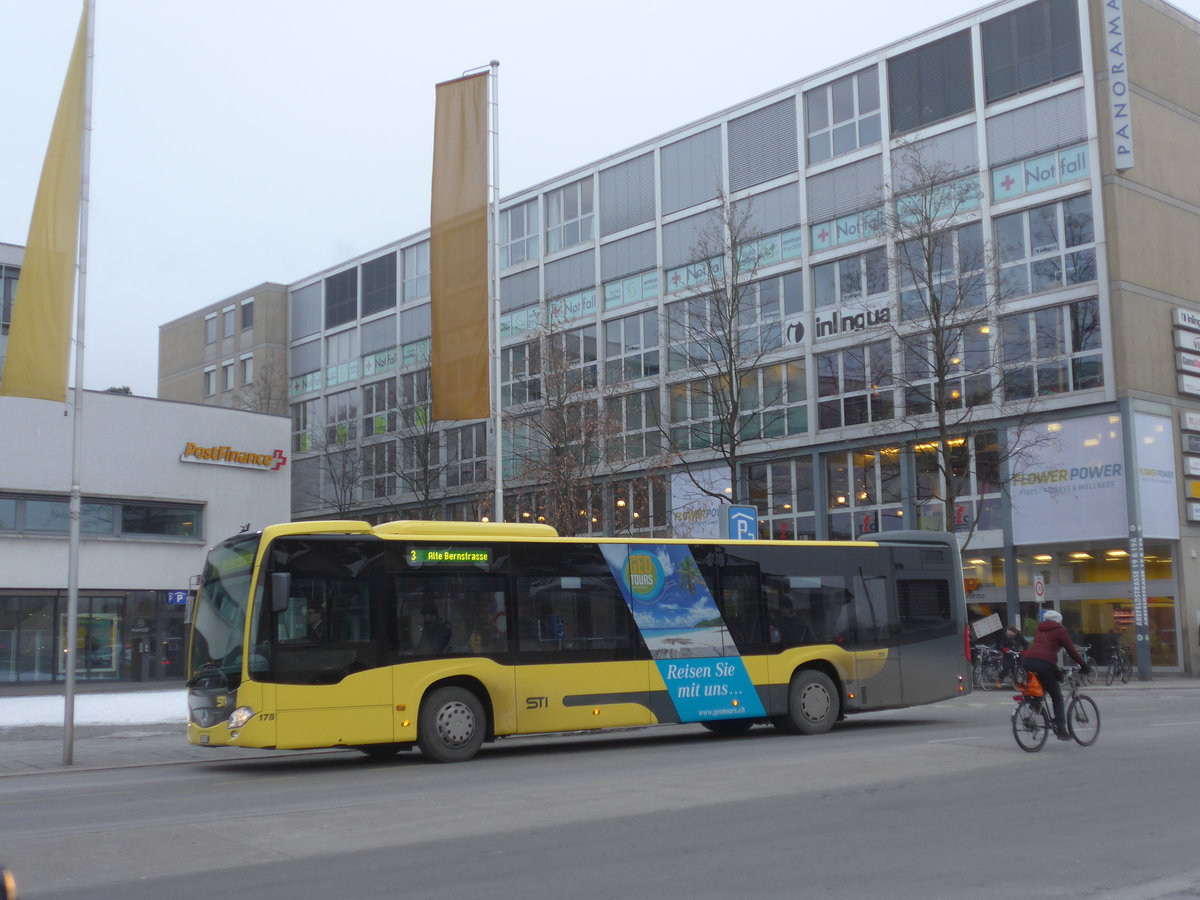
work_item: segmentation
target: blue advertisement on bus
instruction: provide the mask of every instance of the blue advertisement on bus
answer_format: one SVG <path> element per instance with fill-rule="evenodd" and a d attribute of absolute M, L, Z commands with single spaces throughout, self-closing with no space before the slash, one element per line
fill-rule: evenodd
<path fill-rule="evenodd" d="M 722 718 L 758 718 L 766 714 L 714 599 L 687 545 L 625 545 L 603 544 L 602 551 L 672 699 L 681 721 L 706 721 Z"/>

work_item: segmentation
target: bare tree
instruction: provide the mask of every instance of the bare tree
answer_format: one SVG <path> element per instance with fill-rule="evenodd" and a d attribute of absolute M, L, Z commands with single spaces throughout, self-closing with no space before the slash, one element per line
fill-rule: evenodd
<path fill-rule="evenodd" d="M 887 239 L 891 252 L 889 262 L 901 300 L 894 315 L 878 317 L 898 352 L 899 366 L 873 358 L 865 363 L 868 382 L 875 388 L 896 388 L 900 398 L 894 417 L 882 414 L 878 426 L 892 434 L 898 425 L 913 435 L 918 475 L 918 503 L 938 507 L 943 525 L 970 540 L 980 517 L 960 514 L 966 507 L 961 498 L 972 492 L 972 476 L 992 491 L 1003 490 L 1002 466 L 1046 439 L 1028 426 L 1039 401 L 1035 393 L 1022 397 L 1011 391 L 1005 397 L 1002 349 L 998 333 L 1003 302 L 1009 290 L 998 275 L 993 247 L 984 237 L 983 224 L 971 218 L 982 196 L 977 175 L 966 176 L 940 161 L 930 159 L 920 144 L 910 144 L 894 155 L 894 180 L 883 208 L 872 225 Z"/>
<path fill-rule="evenodd" d="M 257 412 L 279 415 L 286 415 L 288 411 L 287 382 L 281 360 L 270 358 L 258 366 L 251 383 L 241 386 L 238 392 L 238 402 L 246 409 Z"/>
<path fill-rule="evenodd" d="M 315 458 L 319 461 L 311 478 L 296 486 L 298 498 L 310 508 L 333 510 L 339 518 L 353 518 L 361 491 L 363 467 L 360 449 L 353 436 L 340 426 L 318 427 L 309 430 L 306 449 L 315 451 Z"/>
<path fill-rule="evenodd" d="M 733 503 L 740 502 L 739 469 L 744 444 L 772 433 L 785 386 L 774 374 L 761 371 L 764 357 L 781 346 L 781 323 L 777 312 L 765 311 L 756 280 L 765 252 L 748 203 L 734 203 L 722 192 L 718 192 L 719 204 L 700 233 L 690 255 L 697 261 L 687 268 L 686 298 L 666 306 L 668 369 L 674 377 L 684 376 L 670 384 L 668 442 L 680 465 L 702 493 Z M 716 490 L 696 473 L 709 468 L 713 452 L 728 472 L 730 493 Z"/>
<path fill-rule="evenodd" d="M 430 370 L 426 368 L 402 375 L 400 381 L 399 409 L 391 431 L 395 448 L 390 464 L 398 489 L 398 511 L 407 518 L 435 519 L 445 515 L 446 502 L 451 498 L 462 502 L 465 487 L 469 498 L 489 491 L 491 481 L 487 474 L 486 451 L 486 426 L 483 422 L 468 424 L 456 423 L 452 426 L 435 422 L 432 417 Z"/>
<path fill-rule="evenodd" d="M 555 301 L 550 300 L 547 322 L 525 349 L 527 378 L 521 397 L 508 399 L 522 402 L 505 413 L 506 483 L 516 492 L 533 496 L 537 519 L 555 527 L 562 535 L 572 535 L 588 529 L 598 503 L 602 474 L 612 468 L 605 459 L 606 442 L 620 434 L 619 422 L 596 392 L 598 356 L 595 326 L 572 327 L 564 318 Z"/>

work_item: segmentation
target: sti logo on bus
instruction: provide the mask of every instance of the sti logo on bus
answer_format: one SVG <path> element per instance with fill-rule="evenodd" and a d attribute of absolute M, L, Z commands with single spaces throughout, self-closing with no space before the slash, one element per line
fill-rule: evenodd
<path fill-rule="evenodd" d="M 654 601 L 662 591 L 665 579 L 661 563 L 653 554 L 642 552 L 630 552 L 625 567 L 625 578 L 634 599 L 646 602 Z"/>

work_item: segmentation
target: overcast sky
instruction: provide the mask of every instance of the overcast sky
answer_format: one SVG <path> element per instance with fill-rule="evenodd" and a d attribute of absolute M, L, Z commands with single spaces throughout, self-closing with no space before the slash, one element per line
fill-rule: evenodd
<path fill-rule="evenodd" d="M 511 0 L 504 2 L 417 3 L 411 0 L 223 0 L 189 4 L 156 0 L 97 0 L 85 388 L 129 385 L 137 395 L 156 395 L 158 326 L 264 281 L 291 282 L 428 227 L 434 85 L 496 58 L 500 60 L 501 192 L 507 195 L 976 8 L 975 4 L 942 0 L 850 0 L 821 15 L 816 4 L 762 0 L 745 5 L 724 0 L 608 0 L 596 4 Z M 0 242 L 24 244 L 44 152 L 81 6 L 78 0 L 0 1 L 0 34 L 4 35 L 3 138 L 0 142 Z M 1175 5 L 1197 15 L 1200 0 L 1182 0 Z"/>

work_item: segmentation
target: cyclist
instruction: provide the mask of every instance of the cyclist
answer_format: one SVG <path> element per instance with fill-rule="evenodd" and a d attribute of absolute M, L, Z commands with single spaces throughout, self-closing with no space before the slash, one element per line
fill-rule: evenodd
<path fill-rule="evenodd" d="M 1064 705 L 1060 683 L 1061 673 L 1057 665 L 1058 651 L 1062 649 L 1079 664 L 1083 673 L 1087 674 L 1090 670 L 1083 657 L 1076 648 L 1062 622 L 1062 613 L 1052 609 L 1046 611 L 1036 630 L 1032 645 L 1022 653 L 1022 662 L 1027 671 L 1034 673 L 1053 701 L 1055 733 L 1059 740 L 1071 740 L 1065 724 Z"/>

